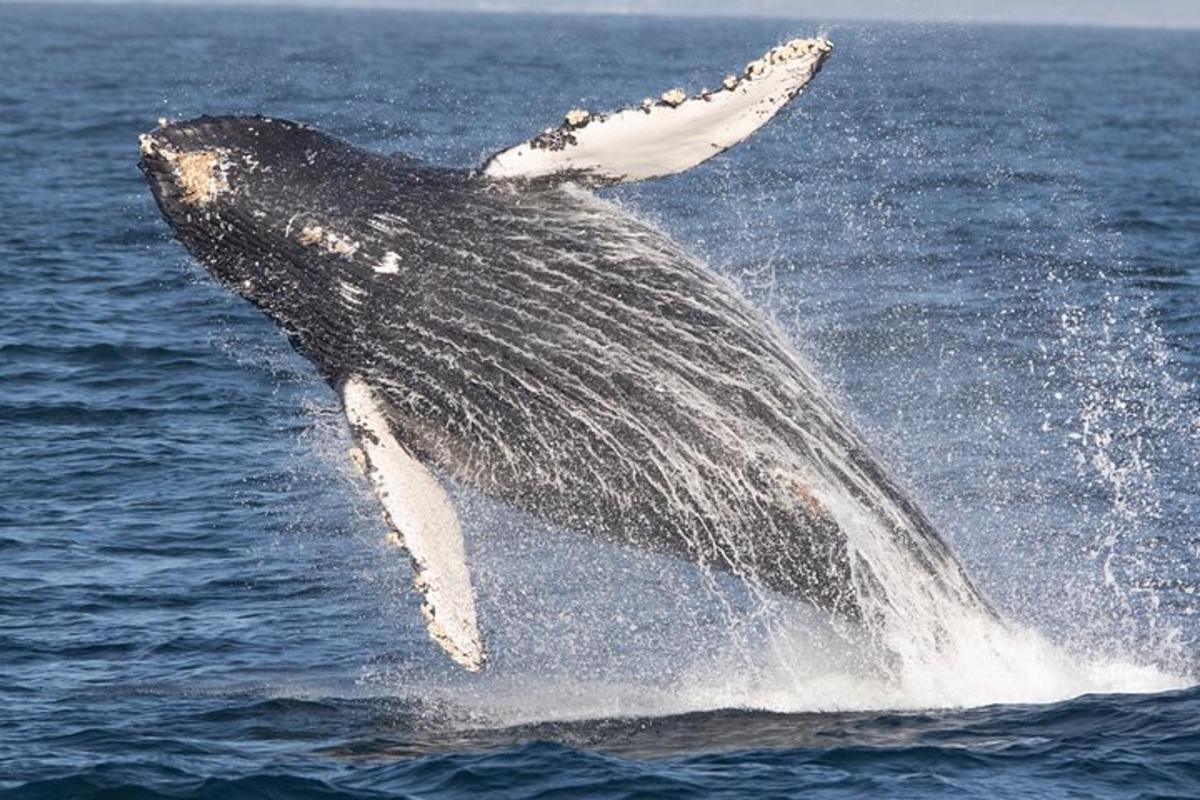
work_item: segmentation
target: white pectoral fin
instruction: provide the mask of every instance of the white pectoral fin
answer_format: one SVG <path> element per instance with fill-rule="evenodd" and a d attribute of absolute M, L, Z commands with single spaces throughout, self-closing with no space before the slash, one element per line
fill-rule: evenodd
<path fill-rule="evenodd" d="M 554 176 L 596 184 L 628 182 L 678 173 L 699 164 L 749 137 L 790 101 L 815 76 L 833 48 L 826 39 L 796 39 L 775 48 L 747 66 L 743 76 L 727 75 L 717 89 L 689 97 L 680 88 L 665 93 L 656 101 L 649 98 L 640 106 L 605 115 L 594 115 L 580 109 L 568 113 L 564 124 L 492 156 L 482 169 L 487 176 L 502 179 L 536 179 Z"/>
<path fill-rule="evenodd" d="M 470 671 L 480 670 L 486 659 L 477 622 L 474 595 L 467 565 L 462 531 L 454 506 L 436 476 L 400 444 L 393 435 L 383 400 L 361 379 L 352 376 L 343 386 L 343 398 L 346 415 L 362 456 L 361 465 L 385 510 L 386 516 L 399 534 L 415 565 L 417 589 L 423 594 L 422 613 L 429 633 L 454 661 Z"/>

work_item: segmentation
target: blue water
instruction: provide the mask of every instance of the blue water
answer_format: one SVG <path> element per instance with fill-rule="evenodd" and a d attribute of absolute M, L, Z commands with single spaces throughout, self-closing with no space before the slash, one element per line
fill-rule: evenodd
<path fill-rule="evenodd" d="M 1200 659 L 1197 497 L 1200 429 L 1200 33 L 544 16 L 0 4 L 0 797 L 680 797 L 707 796 L 1200 797 L 1200 690 L 1190 688 Z M 776 318 L 948 538 L 1004 615 L 1065 654 L 1055 665 L 1030 646 L 1025 680 L 1013 683 L 989 667 L 931 674 L 929 686 L 812 682 L 792 669 L 797 657 L 727 634 L 692 568 L 551 532 L 478 498 L 463 501 L 484 626 L 497 658 L 484 677 L 459 674 L 425 637 L 403 556 L 387 548 L 373 498 L 344 463 L 348 440 L 334 396 L 261 315 L 213 285 L 170 238 L 136 169 L 136 137 L 163 116 L 252 111 L 305 120 L 362 145 L 465 166 L 552 123 L 574 105 L 604 110 L 681 84 L 698 90 L 782 39 L 822 31 L 839 49 L 809 93 L 748 144 L 685 176 L 605 192 L 707 258 Z"/>

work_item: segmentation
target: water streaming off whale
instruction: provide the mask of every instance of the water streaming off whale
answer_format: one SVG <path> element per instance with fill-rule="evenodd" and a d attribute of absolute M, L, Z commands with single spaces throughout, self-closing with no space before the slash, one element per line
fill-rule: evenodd
<path fill-rule="evenodd" d="M 462 320 L 494 297 L 505 315 L 539 321 L 545 336 L 523 337 L 518 329 L 474 329 L 459 350 L 518 351 L 520 364 L 538 364 L 555 382 L 522 373 L 552 410 L 575 406 L 590 432 L 616 425 L 646 440 L 654 474 L 670 475 L 702 454 L 704 466 L 681 494 L 653 494 L 655 509 L 644 517 L 685 532 L 685 553 L 714 552 L 699 576 L 689 576 L 672 562 L 632 557 L 613 577 L 643 576 L 641 591 L 598 585 L 587 593 L 588 604 L 544 612 L 550 623 L 526 607 L 557 581 L 594 580 L 595 547 L 562 529 L 604 525 L 614 519 L 610 506 L 590 517 L 575 510 L 558 518 L 556 531 L 480 497 L 467 503 L 476 548 L 504 561 L 494 566 L 492 612 L 511 667 L 483 684 L 433 683 L 422 691 L 508 723 L 747 705 L 789 711 L 943 706 L 1054 699 L 1117 688 L 1161 689 L 1186 685 L 1187 680 L 1118 655 L 1067 651 L 1031 629 L 998 617 L 922 525 L 929 525 L 888 481 L 882 488 L 866 480 L 844 485 L 870 454 L 835 455 L 854 434 L 846 429 L 836 400 L 823 390 L 782 332 L 770 325 L 766 340 L 723 338 L 708 352 L 697 343 L 695 361 L 682 361 L 661 342 L 697 338 L 685 311 L 678 319 L 661 313 L 667 301 L 682 302 L 742 332 L 762 327 L 725 279 L 706 284 L 709 268 L 665 243 L 653 226 L 590 194 L 570 189 L 527 200 L 526 216 L 504 221 L 536 227 L 518 238 L 518 273 L 507 275 L 522 291 L 487 285 L 466 296 L 466 307 L 443 306 L 450 320 Z M 822 607 L 789 600 L 756 575 L 755 542 L 772 541 L 762 528 L 780 520 L 754 511 L 796 496 L 794 480 L 803 488 L 800 500 L 818 500 L 852 555 L 846 605 L 859 610 L 852 623 Z M 565 480 L 561 462 L 581 451 L 564 426 L 540 442 L 542 456 L 524 461 L 509 453 L 521 487 Z M 495 469 L 497 455 L 510 449 L 503 424 L 478 409 L 479 435 L 490 442 L 458 477 L 502 497 L 509 491 Z M 714 399 L 713 384 L 737 385 L 747 359 L 761 366 L 765 351 L 772 394 L 754 413 L 732 415 Z M 588 387 L 605 386 L 615 375 L 628 395 L 669 393 L 682 411 L 679 429 L 633 402 L 619 409 Z M 646 636 L 618 637 L 615 651 L 599 641 L 612 634 L 613 619 L 639 619 L 636 602 L 662 606 Z M 644 314 L 656 309 L 648 343 L 634 326 L 622 332 L 655 357 L 648 364 L 601 332 Z M 756 462 L 770 464 L 766 484 L 747 481 L 740 459 L 749 447 Z M 618 298 L 588 290 L 571 270 L 622 285 Z M 371 670 L 369 683 L 391 684 L 408 670 L 383 667 Z M 619 508 L 621 499 L 597 478 L 595 486 L 570 485 L 572 497 L 601 490 Z M 687 293 L 649 281 L 677 270 Z M 638 475 L 647 463 L 618 450 L 617 463 Z M 541 261 L 537 237 L 565 238 Z M 687 519 L 721 522 L 687 535 Z M 548 418 L 546 409 L 523 407 L 513 413 Z M 561 386 L 586 392 L 583 409 Z M 652 265 L 644 280 L 623 265 Z M 563 562 L 549 570 L 543 559 L 547 550 Z M 748 587 L 722 577 L 724 571 L 749 581 Z M 545 302 L 547 288 L 567 285 Z M 461 372 L 464 360 L 455 358 L 448 368 Z M 463 257 L 471 270 L 481 259 Z"/>

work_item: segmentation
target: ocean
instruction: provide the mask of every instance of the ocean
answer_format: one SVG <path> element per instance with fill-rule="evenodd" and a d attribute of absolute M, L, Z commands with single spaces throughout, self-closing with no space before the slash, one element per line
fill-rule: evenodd
<path fill-rule="evenodd" d="M 765 797 L 1200 797 L 1200 493 L 1200 32 L 622 16 L 542 16 L 369 10 L 36 3 L 0 6 L 0 798 Z M 750 141 L 696 169 L 664 180 L 605 189 L 602 196 L 661 229 L 728 277 L 777 324 L 947 539 L 1005 620 L 1003 633 L 961 631 L 888 671 L 816 639 L 786 602 L 757 609 L 733 581 L 668 558 L 631 552 L 546 526 L 483 497 L 459 497 L 492 665 L 479 676 L 458 671 L 425 635 L 406 558 L 388 545 L 374 498 L 345 455 L 351 444 L 336 396 L 263 315 L 214 284 L 171 237 L 137 168 L 138 138 L 161 118 L 253 112 L 303 121 L 362 146 L 464 168 L 559 121 L 568 108 L 613 109 L 680 85 L 696 92 L 787 38 L 819 34 L 834 40 L 835 54 L 806 93 Z"/>

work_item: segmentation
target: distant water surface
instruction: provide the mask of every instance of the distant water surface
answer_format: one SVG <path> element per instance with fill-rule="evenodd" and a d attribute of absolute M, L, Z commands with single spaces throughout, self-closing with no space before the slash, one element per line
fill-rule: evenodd
<path fill-rule="evenodd" d="M 1198 661 L 1200 381 L 1200 33 L 997 27 L 826 26 L 802 22 L 179 7 L 0 5 L 0 797 L 686 797 L 705 796 L 1200 797 L 1200 691 L 1191 688 Z M 484 678 L 459 674 L 425 637 L 404 556 L 386 548 L 375 502 L 345 463 L 348 440 L 334 396 L 262 316 L 212 284 L 171 239 L 136 168 L 136 137 L 162 117 L 253 111 L 306 121 L 361 145 L 463 167 L 548 125 L 571 107 L 614 108 L 680 85 L 697 91 L 782 39 L 827 32 L 838 50 L 810 91 L 751 142 L 699 169 L 664 181 L 605 192 L 729 274 L 784 327 L 1009 619 L 1053 644 L 1061 664 L 1031 645 L 1026 680 L 1015 686 L 987 666 L 865 695 L 863 683 L 807 680 L 805 639 L 767 644 L 730 636 L 694 569 L 549 531 L 479 498 L 463 498 L 485 627 L 497 661 Z"/>

